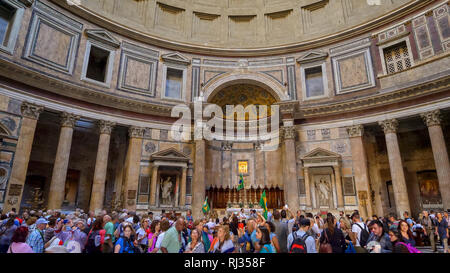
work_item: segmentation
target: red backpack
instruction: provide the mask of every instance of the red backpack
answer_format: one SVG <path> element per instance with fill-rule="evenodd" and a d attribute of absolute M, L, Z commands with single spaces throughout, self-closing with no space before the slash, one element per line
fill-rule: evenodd
<path fill-rule="evenodd" d="M 309 235 L 305 233 L 303 236 L 299 237 L 297 237 L 297 233 L 295 232 L 293 232 L 293 236 L 294 238 L 293 242 L 290 247 L 290 253 L 307 253 L 306 240 Z"/>

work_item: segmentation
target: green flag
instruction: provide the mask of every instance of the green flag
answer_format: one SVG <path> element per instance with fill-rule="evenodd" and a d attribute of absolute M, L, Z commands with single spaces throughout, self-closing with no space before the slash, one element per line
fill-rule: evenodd
<path fill-rule="evenodd" d="M 209 212 L 210 208 L 207 199 L 208 201 L 208 197 L 207 196 L 202 207 L 203 214 L 204 212 L 205 214 Z"/>
<path fill-rule="evenodd" d="M 237 188 L 237 192 L 238 191 L 242 189 L 244 189 L 244 179 L 242 174 L 240 174 L 240 178 L 239 183 Z"/>
<path fill-rule="evenodd" d="M 261 196 L 259 204 L 261 206 L 263 210 L 263 215 L 266 220 L 267 220 L 268 217 L 267 202 L 265 190 L 264 190 Z"/>

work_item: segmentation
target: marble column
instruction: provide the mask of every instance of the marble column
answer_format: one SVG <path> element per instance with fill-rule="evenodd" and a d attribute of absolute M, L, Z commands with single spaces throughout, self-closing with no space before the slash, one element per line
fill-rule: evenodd
<path fill-rule="evenodd" d="M 299 193 L 297 179 L 296 159 L 295 150 L 296 152 L 295 143 L 295 137 L 296 133 L 295 126 L 282 126 L 283 132 L 283 141 L 284 171 L 283 175 L 284 179 L 284 190 L 286 198 L 286 202 L 291 210 L 294 211 L 299 208 Z"/>
<path fill-rule="evenodd" d="M 65 188 L 66 179 L 70 155 L 73 134 L 74 128 L 76 121 L 81 117 L 69 113 L 63 112 L 61 116 L 61 128 L 56 155 L 52 176 L 49 193 L 48 205 L 48 209 L 61 209 L 62 204 L 64 200 Z"/>
<path fill-rule="evenodd" d="M 397 216 L 402 217 L 404 212 L 407 211 L 411 213 L 407 189 L 403 166 L 399 145 L 397 136 L 398 122 L 396 119 L 389 119 L 378 123 L 382 127 L 385 134 L 390 170 L 394 193 L 394 199 L 395 197 Z"/>
<path fill-rule="evenodd" d="M 333 166 L 334 171 L 335 175 L 336 186 L 337 198 L 337 209 L 339 210 L 343 210 L 344 208 L 344 198 L 343 194 L 342 185 L 341 166 L 339 165 L 337 166 Z"/>
<path fill-rule="evenodd" d="M 144 133 L 146 129 L 138 127 L 130 127 L 129 130 L 129 142 L 125 165 L 124 180 L 124 208 L 131 210 L 135 210 L 136 206 L 137 192 L 139 183 L 140 171 L 140 167 L 141 153 Z"/>
<path fill-rule="evenodd" d="M 159 167 L 158 165 L 154 165 L 152 169 L 152 175 L 150 193 L 150 205 L 155 206 L 156 206 L 156 197 L 157 187 L 158 171 Z"/>
<path fill-rule="evenodd" d="M 194 169 L 192 191 L 192 211 L 194 219 L 199 219 L 203 217 L 202 208 L 203 203 L 205 199 L 205 191 L 206 187 L 205 174 L 205 157 L 206 141 L 203 139 L 195 141 L 195 150 Z"/>
<path fill-rule="evenodd" d="M 14 207 L 18 212 L 19 209 L 23 192 L 23 188 L 26 180 L 27 170 L 32 148 L 35 131 L 40 114 L 44 109 L 44 107 L 28 103 L 29 102 L 23 102 L 21 106 L 22 117 L 22 121 L 18 140 L 9 182 L 4 205 L 3 210 L 5 213 L 10 211 Z M 10 190 L 12 186 L 15 190 Z"/>
<path fill-rule="evenodd" d="M 304 179 L 305 183 L 306 201 L 306 207 L 307 209 L 311 209 L 312 208 L 311 197 L 310 180 L 309 169 L 308 167 L 304 167 Z"/>
<path fill-rule="evenodd" d="M 450 167 L 449 158 L 447 150 L 446 144 L 441 124 L 440 110 L 436 110 L 434 111 L 428 112 L 421 115 L 428 128 L 435 164 L 437 174 L 438 178 L 440 191 L 441 193 L 444 210 L 450 209 Z"/>
<path fill-rule="evenodd" d="M 93 181 L 91 198 L 90 203 L 90 211 L 94 211 L 96 215 L 103 209 L 103 204 L 105 192 L 105 186 L 107 170 L 111 132 L 115 123 L 108 121 L 99 121 L 99 128 L 100 132 L 98 148 Z"/>
<path fill-rule="evenodd" d="M 187 167 L 183 167 L 182 170 L 181 186 L 180 191 L 180 207 L 184 207 L 186 203 L 186 191 L 187 173 Z"/>
<path fill-rule="evenodd" d="M 359 211 L 363 214 L 362 217 L 365 218 L 372 216 L 372 208 L 371 203 L 370 196 L 369 171 L 367 160 L 366 151 L 364 145 L 363 139 L 364 133 L 364 125 L 355 125 L 347 128 L 347 132 L 349 136 L 352 156 L 352 161 L 354 173 L 355 182 L 355 186 L 357 193 L 364 191 L 367 192 L 367 202 L 359 202 Z"/>

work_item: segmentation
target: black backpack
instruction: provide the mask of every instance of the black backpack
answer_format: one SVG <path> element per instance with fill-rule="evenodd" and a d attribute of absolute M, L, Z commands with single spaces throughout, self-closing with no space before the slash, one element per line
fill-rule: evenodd
<path fill-rule="evenodd" d="M 306 232 L 303 236 L 299 237 L 297 237 L 297 233 L 295 232 L 293 232 L 293 238 L 294 238 L 293 242 L 290 247 L 290 253 L 307 253 L 306 240 L 309 236 Z"/>
<path fill-rule="evenodd" d="M 365 247 L 367 245 L 368 239 L 370 235 L 366 228 L 367 227 L 363 224 L 365 228 L 361 227 L 358 223 L 355 223 L 361 230 L 359 243 L 361 247 Z"/>

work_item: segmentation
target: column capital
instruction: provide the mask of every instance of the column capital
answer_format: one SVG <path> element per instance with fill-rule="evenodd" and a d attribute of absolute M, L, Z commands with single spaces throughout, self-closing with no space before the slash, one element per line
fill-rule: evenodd
<path fill-rule="evenodd" d="M 378 123 L 382 128 L 385 134 L 392 133 L 397 133 L 397 131 L 399 123 L 397 119 L 390 119 L 383 121 L 379 121 Z"/>
<path fill-rule="evenodd" d="M 145 132 L 145 128 L 132 126 L 133 127 L 130 127 L 128 132 L 130 137 L 133 138 L 143 138 Z"/>
<path fill-rule="evenodd" d="M 439 109 L 431 111 L 424 113 L 423 113 L 420 115 L 427 127 L 435 126 L 439 126 L 440 125 L 442 120 L 441 113 Z"/>
<path fill-rule="evenodd" d="M 23 102 L 21 105 L 21 111 L 23 116 L 29 118 L 38 120 L 40 113 L 42 113 L 44 109 L 44 107 L 43 106 L 39 106 L 28 102 Z"/>
<path fill-rule="evenodd" d="M 283 129 L 282 130 L 284 139 L 295 139 L 296 134 L 296 130 L 295 126 L 285 126 L 281 128 Z"/>
<path fill-rule="evenodd" d="M 74 127 L 77 120 L 80 119 L 80 116 L 75 115 L 75 114 L 64 112 L 61 115 L 61 123 L 60 121 L 61 127 L 68 127 L 72 128 Z"/>
<path fill-rule="evenodd" d="M 362 137 L 364 134 L 364 126 L 362 125 L 354 125 L 346 128 L 348 133 L 349 137 Z"/>
<path fill-rule="evenodd" d="M 231 151 L 232 149 L 232 143 L 227 141 L 223 142 L 222 141 L 221 148 L 224 151 Z"/>
<path fill-rule="evenodd" d="M 100 134 L 111 134 L 113 128 L 116 124 L 115 122 L 100 120 L 99 119 L 98 123 Z"/>

